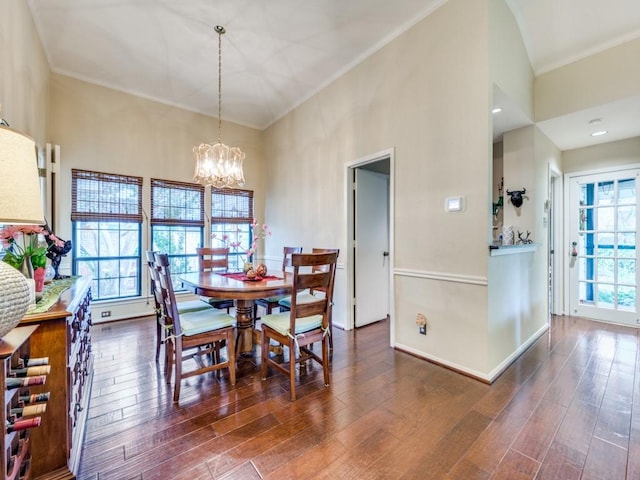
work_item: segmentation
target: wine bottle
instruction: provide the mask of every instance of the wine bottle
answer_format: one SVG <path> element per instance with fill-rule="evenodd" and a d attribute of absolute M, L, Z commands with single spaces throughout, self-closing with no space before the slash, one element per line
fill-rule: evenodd
<path fill-rule="evenodd" d="M 47 402 L 50 398 L 50 392 L 43 393 L 26 395 L 20 395 L 19 398 L 20 401 L 25 404 L 32 404 L 40 402 Z"/>
<path fill-rule="evenodd" d="M 44 413 L 46 410 L 46 403 L 39 403 L 41 404 L 30 405 L 24 406 L 26 407 L 21 407 L 11 408 L 10 413 L 15 416 L 19 418 L 20 417 L 24 417 L 38 415 Z"/>
<path fill-rule="evenodd" d="M 19 359 L 18 363 L 20 368 L 36 366 L 47 365 L 49 364 L 49 357 L 32 358 L 24 357 Z"/>
<path fill-rule="evenodd" d="M 7 389 L 11 389 L 36 385 L 41 385 L 45 384 L 46 380 L 46 375 L 42 375 L 38 376 L 33 376 L 20 378 L 14 377 L 7 377 L 5 380 L 5 384 Z"/>
<path fill-rule="evenodd" d="M 40 366 L 33 366 L 31 367 L 14 369 L 10 370 L 10 376 L 15 377 L 26 377 L 42 375 L 46 375 L 50 373 L 51 367 L 48 365 L 42 365 Z"/>
<path fill-rule="evenodd" d="M 40 426 L 41 421 L 41 417 L 34 417 L 26 419 L 21 419 L 14 422 L 7 422 L 6 427 L 7 433 L 11 433 L 11 432 L 23 430 Z"/>

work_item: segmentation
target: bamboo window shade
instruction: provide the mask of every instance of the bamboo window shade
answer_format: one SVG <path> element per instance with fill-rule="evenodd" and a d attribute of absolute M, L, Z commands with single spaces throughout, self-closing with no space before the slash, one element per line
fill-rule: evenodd
<path fill-rule="evenodd" d="M 151 215 L 150 224 L 155 225 L 178 225 L 204 227 L 204 186 L 196 184 L 167 180 L 155 179 L 151 178 Z"/>
<path fill-rule="evenodd" d="M 213 188 L 212 193 L 211 218 L 212 224 L 220 223 L 237 224 L 252 223 L 254 218 L 253 203 L 253 191 L 249 190 L 235 189 L 217 189 Z"/>
<path fill-rule="evenodd" d="M 113 221 L 142 223 L 142 177 L 137 177 L 82 170 L 72 169 L 72 205 L 71 220 L 76 221 Z"/>

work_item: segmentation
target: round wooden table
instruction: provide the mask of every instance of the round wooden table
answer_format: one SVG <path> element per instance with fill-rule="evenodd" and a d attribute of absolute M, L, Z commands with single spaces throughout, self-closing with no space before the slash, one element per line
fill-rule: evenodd
<path fill-rule="evenodd" d="M 251 354 L 253 349 L 253 340 L 252 336 L 253 324 L 253 308 L 255 299 L 288 294 L 292 293 L 293 274 L 288 272 L 279 272 L 275 275 L 267 275 L 264 279 L 257 281 L 250 281 L 242 280 L 243 274 L 204 272 L 181 274 L 179 278 L 185 288 L 200 296 L 227 299 L 233 299 L 235 303 L 238 334 L 238 354 Z"/>

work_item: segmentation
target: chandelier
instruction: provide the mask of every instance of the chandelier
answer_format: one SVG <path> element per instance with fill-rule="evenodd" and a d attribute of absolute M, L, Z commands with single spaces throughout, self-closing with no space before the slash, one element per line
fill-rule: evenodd
<path fill-rule="evenodd" d="M 218 36 L 218 142 L 212 145 L 203 143 L 193 149 L 196 159 L 196 166 L 193 180 L 205 186 L 212 186 L 216 188 L 237 188 L 244 186 L 243 161 L 246 155 L 237 147 L 230 147 L 222 143 L 221 134 L 222 129 L 221 108 L 221 60 L 222 56 L 221 37 L 226 31 L 224 27 L 219 25 L 214 28 Z"/>

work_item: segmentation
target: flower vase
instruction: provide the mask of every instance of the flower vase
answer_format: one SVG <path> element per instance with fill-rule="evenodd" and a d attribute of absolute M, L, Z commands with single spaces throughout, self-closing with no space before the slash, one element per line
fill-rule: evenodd
<path fill-rule="evenodd" d="M 35 267 L 33 274 L 33 278 L 35 281 L 35 289 L 36 293 L 42 292 L 44 287 L 45 279 L 45 268 L 43 267 L 37 267 L 36 269 Z"/>
<path fill-rule="evenodd" d="M 30 257 L 24 257 L 19 269 L 19 270 L 25 277 L 26 278 L 33 278 L 33 274 L 34 274 L 33 268 Z"/>

